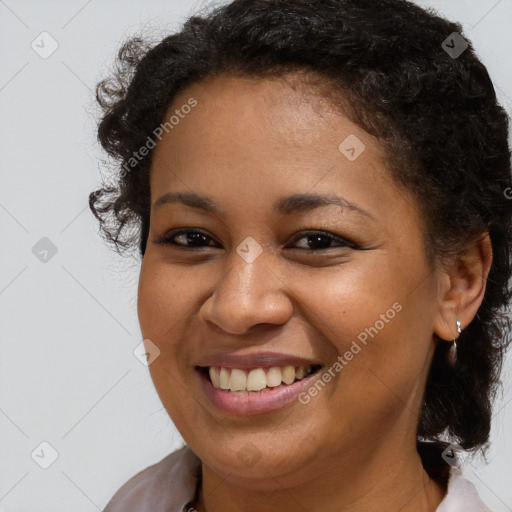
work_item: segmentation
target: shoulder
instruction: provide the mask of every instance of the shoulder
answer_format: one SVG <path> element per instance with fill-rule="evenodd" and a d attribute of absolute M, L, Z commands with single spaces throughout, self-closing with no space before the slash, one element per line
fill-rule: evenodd
<path fill-rule="evenodd" d="M 156 510 L 176 510 L 181 512 L 184 505 L 194 497 L 200 473 L 200 461 L 187 445 L 168 455 L 157 463 L 146 468 L 138 473 L 125 483 L 115 494 L 105 508 L 103 512 L 148 512 Z"/>
<path fill-rule="evenodd" d="M 483 502 L 479 496 L 477 491 L 473 483 L 463 477 L 459 468 L 452 467 L 448 484 L 447 494 L 435 512 L 492 512 Z"/>

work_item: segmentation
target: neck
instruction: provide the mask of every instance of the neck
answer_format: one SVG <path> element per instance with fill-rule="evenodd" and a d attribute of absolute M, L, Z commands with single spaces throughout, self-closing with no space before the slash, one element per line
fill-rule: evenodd
<path fill-rule="evenodd" d="M 371 447 L 363 453 L 341 454 L 328 460 L 317 460 L 300 474 L 272 477 L 270 468 L 265 478 L 249 482 L 238 480 L 233 474 L 219 475 L 206 465 L 202 465 L 202 481 L 196 506 L 197 512 L 265 512 L 271 509 L 277 509 L 281 512 L 294 512 L 301 509 L 313 512 L 359 512 L 371 510 L 399 510 L 403 512 L 434 512 L 446 493 L 446 489 L 430 478 L 424 469 L 414 442 L 413 448 L 406 457 L 400 458 L 395 454 L 402 452 L 403 448 L 391 450 L 388 443 L 387 449 L 376 450 Z"/>

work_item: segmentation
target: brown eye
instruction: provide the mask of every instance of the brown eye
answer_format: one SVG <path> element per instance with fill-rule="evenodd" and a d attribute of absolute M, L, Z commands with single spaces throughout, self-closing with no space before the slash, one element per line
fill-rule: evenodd
<path fill-rule="evenodd" d="M 187 249 L 206 247 L 221 247 L 210 236 L 196 229 L 183 229 L 173 233 L 164 235 L 164 236 L 154 241 L 155 244 L 162 245 L 171 245 Z"/>
<path fill-rule="evenodd" d="M 336 235 L 320 231 L 313 232 L 310 232 L 294 240 L 295 245 L 298 241 L 305 240 L 306 242 L 301 244 L 303 247 L 295 247 L 301 249 L 318 250 L 322 250 L 334 248 L 345 247 L 357 249 L 356 245 Z"/>

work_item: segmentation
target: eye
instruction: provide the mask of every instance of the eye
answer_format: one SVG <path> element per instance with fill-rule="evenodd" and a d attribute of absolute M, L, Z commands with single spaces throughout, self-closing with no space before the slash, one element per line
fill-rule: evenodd
<path fill-rule="evenodd" d="M 348 241 L 341 237 L 322 231 L 311 231 L 295 239 L 293 243 L 297 244 L 298 241 L 305 240 L 306 242 L 301 243 L 302 247 L 296 247 L 300 249 L 307 249 L 315 251 L 329 249 L 339 247 L 347 247 L 357 249 L 357 246 L 353 243 Z"/>
<path fill-rule="evenodd" d="M 170 245 L 183 249 L 190 249 L 208 247 L 222 248 L 212 237 L 197 229 L 181 229 L 178 231 L 168 233 L 160 238 L 152 241 L 156 244 L 166 246 Z M 327 232 L 319 231 L 310 231 L 297 238 L 292 242 L 297 249 L 316 251 L 342 247 L 357 249 L 358 247 L 353 243 L 339 236 Z"/>
<path fill-rule="evenodd" d="M 156 244 L 165 246 L 172 245 L 178 248 L 189 249 L 198 248 L 207 246 L 220 247 L 220 245 L 209 236 L 203 232 L 196 229 L 182 229 L 173 233 L 167 234 L 160 238 L 152 241 Z"/>

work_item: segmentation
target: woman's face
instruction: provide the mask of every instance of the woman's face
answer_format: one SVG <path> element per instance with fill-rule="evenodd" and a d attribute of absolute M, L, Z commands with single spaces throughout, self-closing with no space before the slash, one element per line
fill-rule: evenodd
<path fill-rule="evenodd" d="M 418 210 L 409 193 L 392 182 L 378 141 L 320 99 L 279 79 L 255 80 L 233 77 L 221 77 L 188 87 L 176 99 L 167 117 L 176 115 L 154 152 L 151 170 L 151 227 L 140 276 L 138 310 L 142 333 L 150 353 L 159 354 L 150 365 L 150 373 L 163 404 L 188 445 L 212 471 L 264 487 L 269 475 L 296 482 L 346 463 L 355 469 L 377 453 L 391 457 L 416 445 L 416 429 L 425 383 L 434 348 L 432 334 L 438 309 L 438 280 L 426 261 Z M 264 391 L 233 391 L 216 388 L 207 376 L 210 366 L 216 366 L 221 387 L 244 388 L 247 378 L 254 390 L 266 385 Z M 318 371 L 300 380 L 302 365 Z M 177 245 L 156 243 L 166 237 Z"/>

